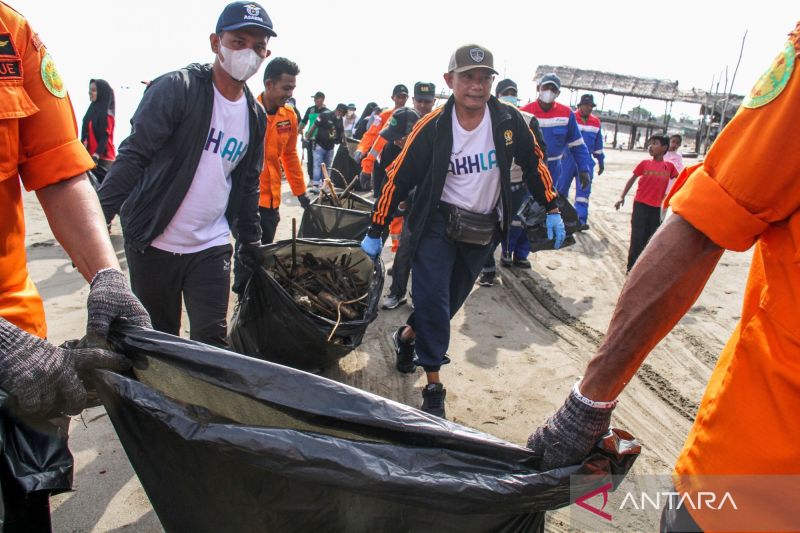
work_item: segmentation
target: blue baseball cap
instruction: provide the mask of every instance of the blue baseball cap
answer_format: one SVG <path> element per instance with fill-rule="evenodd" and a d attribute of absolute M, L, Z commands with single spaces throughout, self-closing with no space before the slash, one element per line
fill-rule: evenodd
<path fill-rule="evenodd" d="M 257 3 L 250 1 L 242 1 L 240 0 L 229 4 L 225 7 L 217 22 L 216 29 L 216 33 L 220 33 L 226 31 L 231 31 L 247 27 L 255 27 L 265 30 L 267 34 L 273 37 L 277 36 L 273 29 L 272 22 L 265 9 Z"/>
<path fill-rule="evenodd" d="M 561 81 L 559 77 L 554 73 L 549 73 L 544 75 L 543 75 L 539 82 L 539 87 L 544 85 L 549 84 L 555 85 L 556 89 L 560 91 Z"/>

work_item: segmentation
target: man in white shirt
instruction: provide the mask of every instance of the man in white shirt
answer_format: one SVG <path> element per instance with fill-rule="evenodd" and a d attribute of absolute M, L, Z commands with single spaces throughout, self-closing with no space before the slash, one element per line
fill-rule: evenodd
<path fill-rule="evenodd" d="M 181 304 L 185 300 L 192 339 L 218 346 L 226 346 L 231 257 L 230 233 L 232 229 L 245 249 L 260 241 L 259 203 L 259 176 L 263 163 L 263 142 L 266 124 L 265 114 L 245 84 L 269 54 L 267 47 L 269 37 L 276 35 L 266 11 L 256 3 L 239 1 L 229 4 L 222 12 L 209 42 L 216 59 L 212 65 L 193 65 L 161 76 L 150 84 L 132 120 L 132 135 L 121 144 L 117 161 L 98 192 L 108 222 L 120 212 L 132 289 L 151 315 L 154 329 L 177 335 L 180 331 Z"/>
<path fill-rule="evenodd" d="M 373 211 L 371 226 L 361 248 L 372 257 L 377 257 L 383 245 L 381 235 L 400 202 L 416 187 L 415 201 L 406 219 L 411 237 L 408 242 L 413 254 L 413 287 L 414 313 L 393 335 L 397 370 L 408 374 L 421 365 L 426 372 L 428 384 L 423 390 L 422 411 L 445 418 L 445 390 L 439 378 L 440 367 L 450 361 L 446 354 L 449 345 L 450 319 L 464 303 L 497 236 L 507 240 L 512 216 L 510 170 L 513 161 L 522 167 L 522 179 L 534 197 L 548 209 L 548 228 L 558 248 L 566 234 L 556 203 L 557 195 L 540 149 L 527 124 L 517 109 L 499 102 L 490 92 L 495 72 L 491 52 L 482 46 L 471 44 L 460 47 L 453 55 L 444 78 L 453 95 L 446 103 L 419 120 L 407 140 L 403 150 L 388 170 L 379 201 Z"/>

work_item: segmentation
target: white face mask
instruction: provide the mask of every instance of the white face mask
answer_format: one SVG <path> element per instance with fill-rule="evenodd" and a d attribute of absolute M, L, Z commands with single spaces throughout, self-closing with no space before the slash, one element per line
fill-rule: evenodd
<path fill-rule="evenodd" d="M 506 102 L 512 105 L 517 106 L 519 102 L 519 98 L 516 96 L 510 95 L 500 96 L 499 100 Z"/>
<path fill-rule="evenodd" d="M 557 96 L 555 92 L 550 90 L 546 90 L 538 92 L 538 99 L 542 102 L 548 104 L 554 102 Z"/>
<path fill-rule="evenodd" d="M 351 118 L 355 115 L 355 111 L 351 110 L 348 110 L 347 113 L 347 117 Z"/>
<path fill-rule="evenodd" d="M 234 79 L 241 82 L 244 82 L 257 72 L 265 58 L 260 57 L 252 48 L 248 48 L 240 50 L 231 50 L 220 43 L 220 50 L 221 54 L 220 63 L 223 69 Z"/>

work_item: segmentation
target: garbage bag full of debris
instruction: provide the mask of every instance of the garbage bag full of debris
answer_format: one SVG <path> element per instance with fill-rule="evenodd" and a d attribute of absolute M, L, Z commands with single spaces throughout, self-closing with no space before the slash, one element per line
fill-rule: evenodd
<path fill-rule="evenodd" d="M 349 193 L 343 198 L 339 197 L 335 199 L 327 191 L 323 191 L 317 199 L 304 211 L 298 234 L 302 238 L 350 239 L 360 241 L 365 236 L 369 226 L 373 204 L 372 202 L 358 195 Z"/>
<path fill-rule="evenodd" d="M 584 494 L 626 475 L 640 451 L 635 439 L 620 429 L 602 440 L 582 463 L 541 473 L 535 467 L 540 459 L 530 450 L 467 427 L 431 416 L 418 410 L 329 379 L 166 334 L 123 324 L 115 326 L 111 339 L 117 350 L 132 358 L 138 380 L 108 371 L 96 371 L 98 391 L 124 448 L 166 532 L 298 532 L 317 531 L 359 533 L 392 531 L 415 532 L 542 532 L 545 511 L 571 504 L 571 493 Z"/>
<path fill-rule="evenodd" d="M 294 245 L 291 238 L 262 247 L 258 259 L 264 265 L 254 273 L 245 289 L 231 323 L 230 342 L 234 350 L 240 353 L 306 370 L 318 370 L 335 363 L 359 345 L 368 326 L 376 317 L 384 279 L 384 269 L 381 261 L 375 262 L 361 250 L 357 241 L 298 239 Z"/>
<path fill-rule="evenodd" d="M 517 212 L 524 218 L 525 229 L 532 252 L 554 249 L 554 239 L 547 239 L 546 220 L 546 208 L 531 198 Z M 557 202 L 565 227 L 567 235 L 560 248 L 564 248 L 576 244 L 573 236 L 580 228 L 577 212 L 566 198 L 559 196 Z"/>

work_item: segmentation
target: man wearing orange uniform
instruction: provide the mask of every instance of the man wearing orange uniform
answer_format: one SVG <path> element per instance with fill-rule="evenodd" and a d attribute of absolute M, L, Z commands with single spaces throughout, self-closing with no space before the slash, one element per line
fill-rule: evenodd
<path fill-rule="evenodd" d="M 61 349 L 45 341 L 46 329 L 43 304 L 26 268 L 25 233 L 21 184 L 27 189 L 35 191 L 55 235 L 85 279 L 91 283 L 88 305 L 87 334 L 104 338 L 113 319 L 125 317 L 137 325 L 150 326 L 147 313 L 130 291 L 110 242 L 98 201 L 85 173 L 95 165 L 78 138 L 78 132 L 70 100 L 50 54 L 22 16 L 0 1 L 0 378 L 0 379 L 0 387 L 14 399 L 14 412 L 25 417 L 48 418 L 64 413 L 77 414 L 85 406 L 86 391 L 81 381 L 85 371 L 98 367 L 120 369 L 128 367 L 123 356 L 98 349 Z M 43 477 L 37 491 L 29 494 L 19 485 L 2 458 L 0 472 L 5 509 L 4 526 L 6 530 L 40 530 L 49 528 L 48 478 Z"/>
<path fill-rule="evenodd" d="M 259 177 L 260 183 L 259 212 L 262 232 L 261 243 L 266 244 L 273 242 L 280 219 L 282 168 L 293 194 L 297 197 L 301 206 L 305 209 L 311 204 L 306 192 L 301 164 L 296 147 L 298 125 L 296 111 L 287 102 L 291 98 L 296 85 L 296 77 L 299 73 L 299 68 L 294 62 L 279 56 L 268 63 L 264 73 L 265 90 L 257 99 L 267 112 L 267 127 L 265 139 L 263 169 Z M 233 291 L 239 295 L 243 292 L 247 277 L 237 256 L 235 266 Z"/>
<path fill-rule="evenodd" d="M 694 303 L 725 249 L 743 251 L 755 245 L 740 321 L 719 357 L 692 428 L 672 476 L 677 490 L 696 504 L 663 510 L 663 531 L 800 531 L 796 502 L 800 469 L 800 289 L 800 136 L 793 134 L 796 110 L 800 104 L 800 74 L 795 63 L 800 52 L 800 22 L 783 50 L 746 98 L 741 109 L 716 140 L 703 163 L 684 170 L 667 201 L 673 210 L 629 274 L 603 343 L 562 408 L 531 436 L 528 446 L 542 454 L 542 470 L 579 462 L 609 427 L 610 416 L 618 396 L 652 348 L 663 338 Z M 698 500 L 711 492 L 718 502 L 728 493 L 737 506 L 697 506 Z"/>
<path fill-rule="evenodd" d="M 404 84 L 399 84 L 394 87 L 392 94 L 392 100 L 394 103 L 394 108 L 383 110 L 361 139 L 354 157 L 361 164 L 362 172 L 360 178 L 360 184 L 362 189 L 369 190 L 376 157 L 380 153 L 372 151 L 374 143 L 379 139 L 379 134 L 388 122 L 393 112 L 397 109 L 405 106 L 408 98 L 408 89 Z"/>

